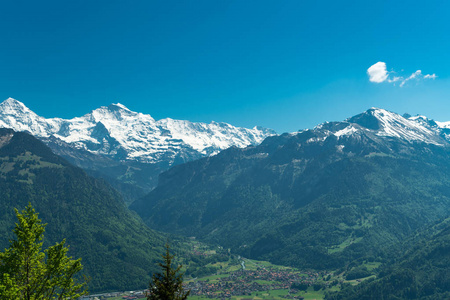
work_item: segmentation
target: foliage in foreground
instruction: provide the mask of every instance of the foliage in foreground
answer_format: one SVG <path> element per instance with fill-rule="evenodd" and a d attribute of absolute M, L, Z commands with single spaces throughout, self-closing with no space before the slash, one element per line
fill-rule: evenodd
<path fill-rule="evenodd" d="M 65 240 L 52 246 L 42 251 L 43 241 L 44 226 L 30 203 L 22 213 L 15 209 L 18 222 L 13 232 L 16 236 L 16 239 L 10 241 L 10 247 L 0 254 L 0 298 L 5 300 L 26 299 L 57 299 L 76 298 L 82 295 L 86 294 L 85 288 L 86 282 L 80 282 L 74 279 L 75 275 L 82 270 L 81 259 L 73 260 L 67 256 L 68 249 L 65 245 Z"/>
<path fill-rule="evenodd" d="M 183 286 L 183 273 L 180 273 L 181 265 L 176 268 L 172 267 L 172 261 L 174 257 L 173 255 L 170 255 L 170 248 L 168 244 L 166 244 L 166 251 L 164 255 L 161 255 L 163 259 L 163 262 L 158 264 L 161 268 L 162 272 L 153 274 L 152 280 L 149 285 L 149 290 L 147 298 L 149 300 L 186 300 L 191 291 L 184 291 Z"/>
<path fill-rule="evenodd" d="M 39 213 L 39 217 L 46 222 L 44 249 L 66 238 L 66 244 L 70 245 L 68 256 L 84 258 L 82 274 L 91 278 L 88 284 L 88 290 L 94 293 L 112 291 L 145 289 L 156 267 L 155 263 L 163 249 L 166 238 L 163 234 L 151 230 L 134 214 L 127 210 L 119 193 L 104 181 L 90 177 L 81 169 L 73 166 L 51 152 L 49 148 L 29 134 L 0 128 L 0 140 L 7 141 L 0 146 L 0 251 L 10 246 L 8 241 L 14 237 L 12 232 L 16 220 L 13 207 L 24 208 L 30 202 Z"/>

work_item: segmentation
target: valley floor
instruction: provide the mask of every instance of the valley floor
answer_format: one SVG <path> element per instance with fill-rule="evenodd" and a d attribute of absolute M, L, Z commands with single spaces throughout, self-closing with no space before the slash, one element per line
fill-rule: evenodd
<path fill-rule="evenodd" d="M 338 274 L 334 271 L 325 271 L 303 270 L 285 266 L 276 265 L 266 261 L 258 261 L 231 254 L 228 250 L 218 247 L 212 247 L 194 240 L 190 240 L 185 245 L 184 249 L 190 249 L 188 252 L 177 257 L 175 264 L 184 266 L 185 276 L 184 287 L 192 292 L 187 299 L 193 300 L 208 299 L 253 300 L 266 299 L 324 299 L 326 293 L 340 290 L 342 286 L 348 284 L 355 285 L 374 276 L 352 280 L 346 280 L 343 274 Z M 145 299 L 145 290 L 140 291 L 114 292 L 94 295 L 84 298 L 88 300 L 107 299 L 111 300 L 136 299 Z M 375 262 L 371 263 L 366 262 L 364 266 L 371 271 L 381 265 Z M 192 257 L 197 257 L 197 263 L 193 262 Z M 189 254 L 191 259 L 182 258 Z"/>
<path fill-rule="evenodd" d="M 332 272 L 323 271 L 319 272 L 309 271 L 304 271 L 288 267 L 275 265 L 264 261 L 258 261 L 240 257 L 224 262 L 218 262 L 210 264 L 220 270 L 216 273 L 211 275 L 199 278 L 190 278 L 185 283 L 186 289 L 191 289 L 191 294 L 188 299 L 192 300 L 209 299 L 253 300 L 266 299 L 324 299 L 325 292 L 330 291 L 338 291 L 341 284 L 349 283 L 352 284 L 358 284 L 360 280 L 347 281 L 343 279 L 341 275 L 336 275 Z M 94 298 L 115 300 L 124 299 L 140 299 L 144 298 L 144 291 L 110 293 L 99 295 L 92 295 L 89 299 L 94 300 Z"/>

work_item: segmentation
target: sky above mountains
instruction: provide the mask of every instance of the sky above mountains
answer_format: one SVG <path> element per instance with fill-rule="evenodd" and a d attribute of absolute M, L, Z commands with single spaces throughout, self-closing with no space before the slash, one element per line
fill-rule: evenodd
<path fill-rule="evenodd" d="M 3 1 L 0 5 L 0 101 L 12 97 L 21 101 L 38 114 L 47 117 L 73 118 L 103 105 L 120 102 L 132 110 L 150 114 L 156 119 L 168 117 L 202 122 L 219 121 L 245 127 L 262 126 L 281 132 L 310 128 L 324 121 L 342 120 L 372 107 L 381 107 L 398 113 L 423 114 L 440 121 L 450 121 L 449 104 L 450 41 L 447 34 L 450 30 L 450 3 L 443 1 L 281 1 L 48 1 Z"/>

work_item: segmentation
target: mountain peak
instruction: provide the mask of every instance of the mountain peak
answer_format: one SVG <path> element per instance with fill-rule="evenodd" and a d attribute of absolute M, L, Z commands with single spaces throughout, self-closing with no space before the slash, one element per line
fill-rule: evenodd
<path fill-rule="evenodd" d="M 108 106 L 108 109 L 113 110 L 123 110 L 130 111 L 126 106 L 120 103 L 113 103 Z"/>
<path fill-rule="evenodd" d="M 92 111 L 88 114 L 86 116 L 93 119 L 97 122 L 108 122 L 108 120 L 115 122 L 122 122 L 125 120 L 123 119 L 132 118 L 133 121 L 139 113 L 129 110 L 125 105 L 118 103 L 113 103 L 107 106 L 102 106 Z"/>
<path fill-rule="evenodd" d="M 394 125 L 400 125 L 408 127 L 414 123 L 410 123 L 417 120 L 414 118 L 409 118 L 405 117 L 393 112 L 379 108 L 373 107 L 362 113 L 345 120 L 351 123 L 355 123 L 363 127 L 373 130 L 380 130 L 387 127 Z"/>
<path fill-rule="evenodd" d="M 361 113 L 346 120 L 347 122 L 351 123 L 355 123 L 363 127 L 374 130 L 379 130 L 381 126 L 381 123 L 378 117 L 377 118 L 378 112 L 377 114 L 378 110 L 377 108 L 371 108 L 365 112 Z"/>
<path fill-rule="evenodd" d="M 48 119 L 38 116 L 20 102 L 11 98 L 0 104 L 0 127 L 12 128 L 18 131 L 27 131 L 38 137 L 45 137 L 53 136 L 65 142 L 97 154 L 101 154 L 120 159 L 125 159 L 155 163 L 165 161 L 170 165 L 178 161 L 180 156 L 185 161 L 211 155 L 232 146 L 244 147 L 258 144 L 266 137 L 275 133 L 271 130 L 239 128 L 225 123 L 196 123 L 187 121 L 164 119 L 156 121 L 150 115 L 132 111 L 120 103 L 113 103 L 107 106 L 102 106 L 81 117 L 66 120 L 57 118 Z"/>
<path fill-rule="evenodd" d="M 5 128 L 10 128 L 16 131 L 27 131 L 33 134 L 33 135 L 47 137 L 52 130 L 59 125 L 60 121 L 59 119 L 46 119 L 39 116 L 21 102 L 13 98 L 8 98 L 0 104 L 0 127 Z"/>
<path fill-rule="evenodd" d="M 16 111 L 30 111 L 23 103 L 13 98 L 9 97 L 9 98 L 3 101 L 0 105 L 3 109 L 3 110 Z"/>
<path fill-rule="evenodd" d="M 387 116 L 395 117 L 400 116 L 399 114 L 380 108 L 372 107 L 365 112 L 365 113 L 370 114 L 380 119 Z"/>
<path fill-rule="evenodd" d="M 5 100 L 3 101 L 6 102 L 21 102 L 11 97 L 10 97 Z"/>
<path fill-rule="evenodd" d="M 21 128 L 17 128 L 13 126 L 5 126 L 1 123 L 8 123 L 12 122 L 14 123 L 13 119 L 22 120 L 18 122 L 23 122 L 25 118 L 28 120 L 40 118 L 40 117 L 21 102 L 11 97 L 0 103 L 0 127 L 12 128 L 18 131 L 24 131 L 29 129 Z"/>
<path fill-rule="evenodd" d="M 24 104 L 19 101 L 11 97 L 10 97 L 8 98 L 5 100 L 4 99 L 4 103 L 19 103 L 23 105 Z"/>
<path fill-rule="evenodd" d="M 412 120 L 418 123 L 423 124 L 426 126 L 434 127 L 438 126 L 439 127 L 438 123 L 431 119 L 423 115 L 415 115 L 417 116 L 409 117 L 408 120 Z"/>
<path fill-rule="evenodd" d="M 346 120 L 347 122 L 357 124 L 371 131 L 378 136 L 394 138 L 400 138 L 409 142 L 416 141 L 439 145 L 447 144 L 448 142 L 441 139 L 439 130 L 436 131 L 437 123 L 423 116 L 411 117 L 405 117 L 393 112 L 384 109 L 372 108 L 365 112 L 357 115 Z"/>

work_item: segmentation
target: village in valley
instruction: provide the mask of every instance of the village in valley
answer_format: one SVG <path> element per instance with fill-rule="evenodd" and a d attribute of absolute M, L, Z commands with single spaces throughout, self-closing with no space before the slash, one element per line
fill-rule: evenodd
<path fill-rule="evenodd" d="M 188 299 L 260 299 L 322 299 L 323 293 L 316 289 L 321 289 L 323 285 L 314 285 L 323 278 L 327 278 L 328 274 L 325 272 L 318 273 L 312 272 L 298 273 L 289 268 L 281 269 L 256 265 L 256 269 L 241 269 L 227 273 L 217 274 L 200 278 L 191 279 L 185 283 L 185 289 L 191 291 L 190 295 Z M 146 290 L 138 291 L 93 295 L 87 299 L 94 300 L 107 299 L 114 300 L 123 299 L 128 300 L 145 298 Z M 333 282 L 326 282 L 324 286 L 330 287 Z M 241 260 L 253 263 L 255 262 L 245 259 Z"/>
<path fill-rule="evenodd" d="M 198 280 L 191 280 L 186 284 L 186 288 L 191 290 L 191 295 L 201 298 L 220 299 L 259 299 L 281 298 L 294 299 L 306 299 L 302 295 L 306 293 L 308 289 L 314 291 L 314 285 L 323 278 L 329 275 L 325 272 L 318 273 L 312 272 L 301 273 L 289 268 L 285 269 L 255 265 L 255 269 L 243 269 L 228 273 L 209 276 Z M 330 287 L 332 282 L 327 282 L 323 285 L 321 284 L 317 285 L 315 289 L 319 290 L 323 287 Z M 243 259 L 242 261 L 250 262 L 254 263 L 254 261 Z"/>
<path fill-rule="evenodd" d="M 323 299 L 326 291 L 337 291 L 343 283 L 356 284 L 361 280 L 347 281 L 340 275 L 325 271 L 301 270 L 284 266 L 275 265 L 265 261 L 258 261 L 245 258 L 238 255 L 234 255 L 220 247 L 213 249 L 194 240 L 190 240 L 191 258 L 198 263 L 188 266 L 184 265 L 187 260 L 180 258 L 186 254 L 177 254 L 175 264 L 183 264 L 185 275 L 184 289 L 191 291 L 188 299 L 194 300 L 209 299 L 227 299 L 238 300 L 261 299 Z M 103 299 L 116 300 L 123 299 L 128 300 L 146 298 L 146 290 L 138 291 L 118 292 L 94 295 L 84 298 L 88 300 L 98 300 Z"/>

